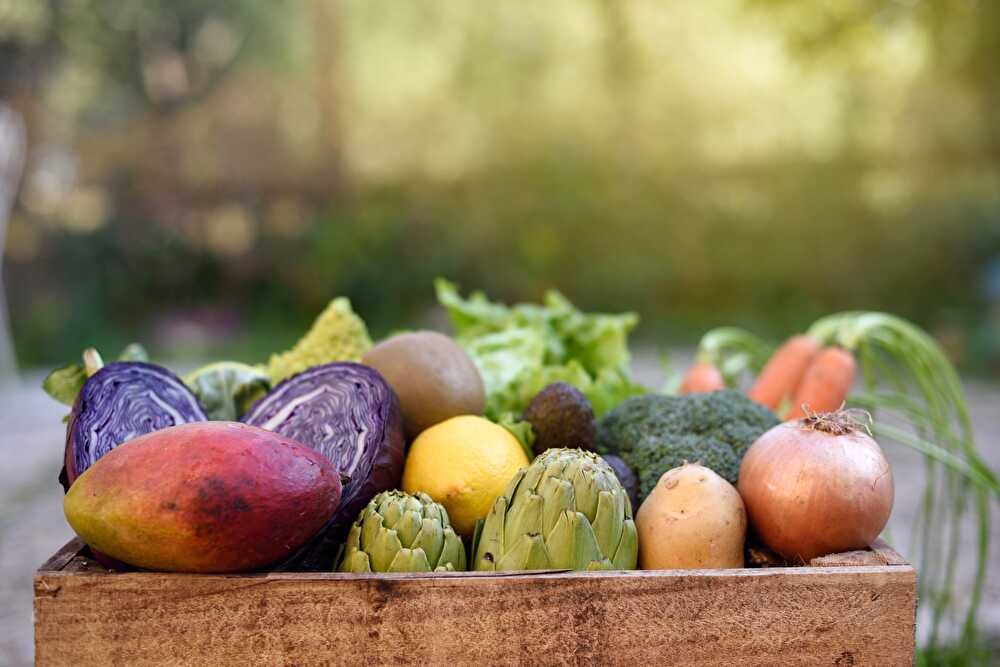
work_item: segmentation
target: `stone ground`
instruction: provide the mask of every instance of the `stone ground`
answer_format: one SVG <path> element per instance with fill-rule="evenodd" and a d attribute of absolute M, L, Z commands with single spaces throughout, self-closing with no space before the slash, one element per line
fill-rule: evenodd
<path fill-rule="evenodd" d="M 0 666 L 19 667 L 33 663 L 32 609 L 32 571 L 72 536 L 62 516 L 62 492 L 56 480 L 63 451 L 63 426 L 61 419 L 67 410 L 47 397 L 39 388 L 41 377 L 40 373 L 30 373 L 20 383 L 0 385 L 0 422 L 6 425 L 0 439 L 0 466 L 4 480 L 0 485 L 0 657 Z M 923 483 L 921 458 L 905 448 L 889 445 L 885 451 L 893 466 L 897 488 L 895 509 L 890 527 L 891 539 L 900 551 L 906 555 L 911 525 Z M 967 386 L 980 449 L 994 470 L 1000 470 L 1000 386 L 970 381 Z M 991 635 L 1000 636 L 1000 517 L 994 502 L 992 554 L 993 576 L 984 593 L 982 624 Z M 963 559 L 954 593 L 960 599 L 968 599 L 974 546 L 971 521 L 967 524 L 965 544 L 968 557 Z M 636 365 L 638 378 L 651 386 L 659 386 L 662 380 L 655 354 L 642 355 Z M 674 356 L 678 362 L 690 356 L 681 353 Z"/>

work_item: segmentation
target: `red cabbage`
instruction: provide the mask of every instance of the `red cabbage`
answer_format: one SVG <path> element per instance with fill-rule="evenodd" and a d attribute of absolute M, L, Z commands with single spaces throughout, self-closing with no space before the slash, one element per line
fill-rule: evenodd
<path fill-rule="evenodd" d="M 74 480 L 102 456 L 119 445 L 141 435 L 179 424 L 208 420 L 194 395 L 180 379 L 164 368 L 144 362 L 113 362 L 104 366 L 86 381 L 76 399 L 68 422 L 65 464 L 59 480 L 67 490 Z"/>
<path fill-rule="evenodd" d="M 337 362 L 310 368 L 284 381 L 253 405 L 241 421 L 291 438 L 324 454 L 349 480 L 344 487 L 340 505 L 321 536 L 292 559 L 295 569 L 330 569 L 338 539 L 360 511 L 377 493 L 397 487 L 401 479 L 405 443 L 398 399 L 383 377 L 373 368 L 353 362 Z"/>

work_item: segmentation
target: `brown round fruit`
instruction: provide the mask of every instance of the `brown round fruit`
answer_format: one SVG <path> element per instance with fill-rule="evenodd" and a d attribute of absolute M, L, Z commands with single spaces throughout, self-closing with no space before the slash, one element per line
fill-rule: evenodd
<path fill-rule="evenodd" d="M 393 336 L 374 346 L 363 358 L 364 363 L 376 369 L 387 381 L 398 396 L 402 410 L 407 437 L 412 438 L 429 427 L 459 415 L 481 415 L 485 406 L 485 390 L 478 370 L 465 350 L 448 336 L 432 331 L 420 331 Z"/>
<path fill-rule="evenodd" d="M 593 409 L 587 397 L 575 387 L 565 382 L 558 381 L 545 386 L 534 398 L 524 411 L 523 419 L 529 422 L 535 435 L 533 446 L 534 453 L 538 455 L 551 448 L 577 448 L 590 451 L 594 450 L 597 435 Z"/>

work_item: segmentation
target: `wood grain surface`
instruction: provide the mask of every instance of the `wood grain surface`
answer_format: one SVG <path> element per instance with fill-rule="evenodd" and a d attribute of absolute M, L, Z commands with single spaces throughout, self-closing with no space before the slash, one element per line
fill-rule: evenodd
<path fill-rule="evenodd" d="M 80 544 L 71 544 L 47 563 L 35 577 L 36 664 L 46 667 L 69 665 L 211 665 L 215 667 L 254 665 L 401 664 L 492 665 L 576 664 L 713 666 L 718 665 L 876 665 L 883 667 L 913 664 L 917 574 L 908 564 L 893 564 L 727 570 L 672 571 L 412 574 L 378 575 L 287 573 L 218 576 L 157 573 L 108 573 L 79 555 Z M 902 560 L 889 549 L 875 544 L 876 561 Z"/>

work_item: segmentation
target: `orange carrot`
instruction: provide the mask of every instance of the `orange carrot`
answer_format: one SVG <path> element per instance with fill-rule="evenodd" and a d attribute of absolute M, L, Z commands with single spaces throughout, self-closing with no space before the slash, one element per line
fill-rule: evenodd
<path fill-rule="evenodd" d="M 856 364 L 853 354 L 839 347 L 826 347 L 818 354 L 806 372 L 799 387 L 796 392 L 789 411 L 785 416 L 786 422 L 806 416 L 805 408 L 814 413 L 831 412 L 841 408 L 854 381 L 856 370 Z"/>
<path fill-rule="evenodd" d="M 699 362 L 692 366 L 684 376 L 679 390 L 681 394 L 704 393 L 725 389 L 725 383 L 721 374 L 714 365 L 704 362 Z"/>
<path fill-rule="evenodd" d="M 804 335 L 797 335 L 788 339 L 769 359 L 748 394 L 751 399 L 773 410 L 778 409 L 782 402 L 794 395 L 805 374 L 807 369 L 819 351 L 819 346 L 814 340 Z"/>

